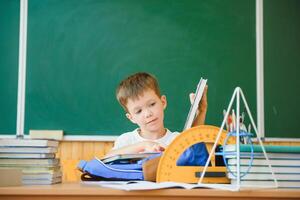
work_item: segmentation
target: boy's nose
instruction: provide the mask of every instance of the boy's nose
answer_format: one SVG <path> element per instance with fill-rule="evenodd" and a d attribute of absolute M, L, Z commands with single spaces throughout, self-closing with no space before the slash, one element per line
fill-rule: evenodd
<path fill-rule="evenodd" d="M 147 118 L 152 116 L 152 111 L 149 109 L 147 109 L 145 113 L 145 117 Z"/>

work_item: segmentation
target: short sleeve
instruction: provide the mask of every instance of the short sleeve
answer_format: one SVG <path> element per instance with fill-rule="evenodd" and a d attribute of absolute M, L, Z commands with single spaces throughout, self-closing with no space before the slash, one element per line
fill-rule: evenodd
<path fill-rule="evenodd" d="M 118 149 L 126 145 L 123 144 L 125 143 L 123 139 L 122 140 L 122 136 L 119 136 L 114 143 L 114 145 L 112 149 L 114 149 L 112 150 Z"/>
<path fill-rule="evenodd" d="M 133 136 L 134 138 L 133 134 L 135 133 L 131 132 L 127 132 L 129 133 L 125 133 L 119 136 L 116 140 L 112 149 L 114 150 L 117 149 L 127 146 L 131 144 L 132 144 Z"/>

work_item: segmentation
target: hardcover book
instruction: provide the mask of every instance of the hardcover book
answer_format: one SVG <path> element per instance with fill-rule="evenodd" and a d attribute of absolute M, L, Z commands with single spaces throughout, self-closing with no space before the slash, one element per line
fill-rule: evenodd
<path fill-rule="evenodd" d="M 13 158 L 11 159 L 16 158 L 55 158 L 55 154 L 53 153 L 0 153 L 0 159 L 3 158 Z"/>
<path fill-rule="evenodd" d="M 14 146 L 14 147 L 18 146 L 29 147 L 46 147 L 48 146 L 57 147 L 59 142 L 54 140 L 50 140 L 34 139 L 0 139 L 0 146 L 3 147 Z"/>
<path fill-rule="evenodd" d="M 36 165 L 37 166 L 43 165 L 41 166 L 52 166 L 59 165 L 59 159 L 55 158 L 56 159 L 25 159 L 21 158 L 23 159 L 0 159 L 0 166 L 24 166 L 28 165 L 32 166 Z"/>
<path fill-rule="evenodd" d="M 14 147 L 1 147 L 0 145 L 0 153 L 55 153 L 59 150 L 58 149 L 57 147 L 19 147 L 21 146 L 17 147 L 13 146 Z"/>
<path fill-rule="evenodd" d="M 299 153 L 300 155 L 300 146 L 291 146 L 273 145 L 265 145 L 264 147 L 266 151 L 266 152 L 273 153 Z M 254 153 L 255 152 L 263 152 L 261 146 L 259 145 L 240 145 L 240 152 L 251 152 L 251 146 L 253 146 Z M 224 148 L 224 150 L 225 152 L 236 151 L 236 145 L 226 145 Z"/>

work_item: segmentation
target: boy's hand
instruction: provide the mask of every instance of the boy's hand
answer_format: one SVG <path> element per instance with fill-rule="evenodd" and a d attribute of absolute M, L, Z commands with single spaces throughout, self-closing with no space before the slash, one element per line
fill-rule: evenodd
<path fill-rule="evenodd" d="M 208 107 L 207 96 L 208 86 L 206 85 L 204 90 L 203 95 L 200 102 L 199 101 L 198 110 L 197 116 L 193 124 L 193 126 L 200 125 L 204 124 L 206 116 L 207 108 Z M 190 93 L 190 96 L 189 94 L 191 104 L 193 104 L 193 103 L 195 99 L 195 95 L 194 93 Z"/>
<path fill-rule="evenodd" d="M 156 142 L 148 141 L 142 141 L 144 142 L 139 142 L 132 145 L 129 145 L 118 149 L 112 150 L 106 154 L 107 155 L 103 158 L 109 157 L 114 155 L 123 154 L 131 154 L 147 152 L 161 152 L 165 150 L 165 147 L 162 145 Z"/>
<path fill-rule="evenodd" d="M 199 101 L 198 110 L 200 113 L 207 110 L 207 104 L 208 106 L 207 99 L 207 94 L 208 86 L 206 85 L 204 90 L 203 95 L 200 102 Z M 191 104 L 193 104 L 193 103 L 195 99 L 195 95 L 194 93 L 190 93 L 189 97 L 190 99 Z"/>
<path fill-rule="evenodd" d="M 145 142 L 141 142 L 141 151 L 139 152 L 161 152 L 165 150 L 165 147 L 164 147 L 158 143 L 150 141 L 143 141 Z"/>

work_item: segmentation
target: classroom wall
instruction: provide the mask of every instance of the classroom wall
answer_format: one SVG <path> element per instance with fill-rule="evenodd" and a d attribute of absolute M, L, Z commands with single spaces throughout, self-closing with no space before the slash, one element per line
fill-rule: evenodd
<path fill-rule="evenodd" d="M 55 129 L 64 130 L 65 135 L 118 135 L 126 131 L 132 130 L 135 126 L 126 119 L 125 114 L 115 98 L 115 89 L 120 81 L 130 74 L 140 71 L 146 71 L 152 73 L 158 78 L 162 93 L 167 95 L 168 105 L 165 115 L 165 123 L 168 128 L 174 131 L 182 131 L 190 104 L 188 94 L 195 90 L 200 77 L 208 78 L 209 91 L 208 95 L 209 105 L 207 123 L 216 125 L 220 125 L 222 118 L 222 111 L 228 104 L 231 96 L 236 86 L 242 87 L 246 95 L 254 115 L 256 115 L 255 88 L 255 0 L 230 0 L 226 1 L 214 0 L 205 1 L 191 0 L 186 1 L 176 0 L 171 1 L 151 0 L 91 0 L 87 1 L 71 0 L 28 0 L 28 28 L 25 116 L 25 131 L 27 135 L 30 129 Z M 15 134 L 15 109 L 6 117 L 10 124 L 0 122 L 0 134 Z M 10 15 L 18 16 L 19 8 L 15 5 L 17 0 L 6 1 L 0 3 L 4 7 L 10 7 L 2 13 L 8 20 Z M 8 101 L 16 102 L 16 89 L 13 95 L 7 95 L 7 99 L 0 99 L 1 111 Z M 14 79 L 5 75 L 0 79 L 2 84 L 11 83 L 16 88 L 16 73 Z M 0 53 L 7 54 L 7 50 L 18 59 L 18 53 L 13 46 L 8 49 L 4 47 L 0 49 Z M 18 33 L 19 27 L 7 20 L 5 25 L 14 26 L 12 30 L 2 30 L 8 35 L 12 32 Z M 1 67 L 9 72 L 11 66 L 6 60 Z M 18 41 L 18 37 L 9 37 L 10 41 Z M 0 37 L 0 42 L 5 39 Z"/>
<path fill-rule="evenodd" d="M 0 34 L 0 96 L 0 134 L 15 134 L 16 127 L 17 107 L 17 96 L 18 74 L 18 59 L 19 31 L 18 27 L 20 18 L 19 15 L 20 1 L 16 0 L 5 0 L 0 2 L 0 25 L 1 29 Z"/>
<path fill-rule="evenodd" d="M 290 138 L 300 138 L 300 127 L 299 118 L 300 108 L 299 104 L 300 100 L 300 92 L 299 88 L 300 82 L 299 76 L 300 72 L 300 59 L 299 55 L 300 49 L 300 1 L 296 0 L 264 0 L 264 40 L 265 52 L 264 56 L 265 64 L 264 74 L 265 92 L 265 122 L 266 136 L 271 137 L 269 136 L 281 138 L 283 137 Z"/>
<path fill-rule="evenodd" d="M 28 11 L 27 71 L 25 117 L 25 131 L 27 135 L 30 129 L 63 129 L 66 135 L 117 135 L 135 128 L 126 118 L 122 109 L 114 98 L 114 91 L 119 81 L 128 75 L 137 71 L 147 71 L 156 75 L 159 80 L 162 91 L 168 98 L 165 123 L 169 129 L 181 131 L 189 108 L 188 93 L 194 90 L 200 77 L 208 78 L 209 90 L 208 96 L 209 106 L 206 123 L 220 126 L 222 118 L 222 110 L 226 108 L 235 87 L 239 86 L 243 89 L 254 117 L 256 119 L 255 36 L 255 0 L 229 0 L 225 1 L 217 0 L 160 1 L 136 0 L 91 0 L 87 1 L 71 0 L 29 0 Z M 298 56 L 300 39 L 299 0 L 264 0 L 264 50 L 265 69 L 264 73 L 265 95 L 265 137 L 300 138 L 298 120 L 300 95 L 298 87 L 300 83 L 299 74 L 300 57 Z M 0 135 L 14 135 L 16 131 L 18 59 L 19 21 L 20 0 L 1 0 L 0 5 L 0 23 L 2 28 L 0 32 L 0 114 Z"/>

